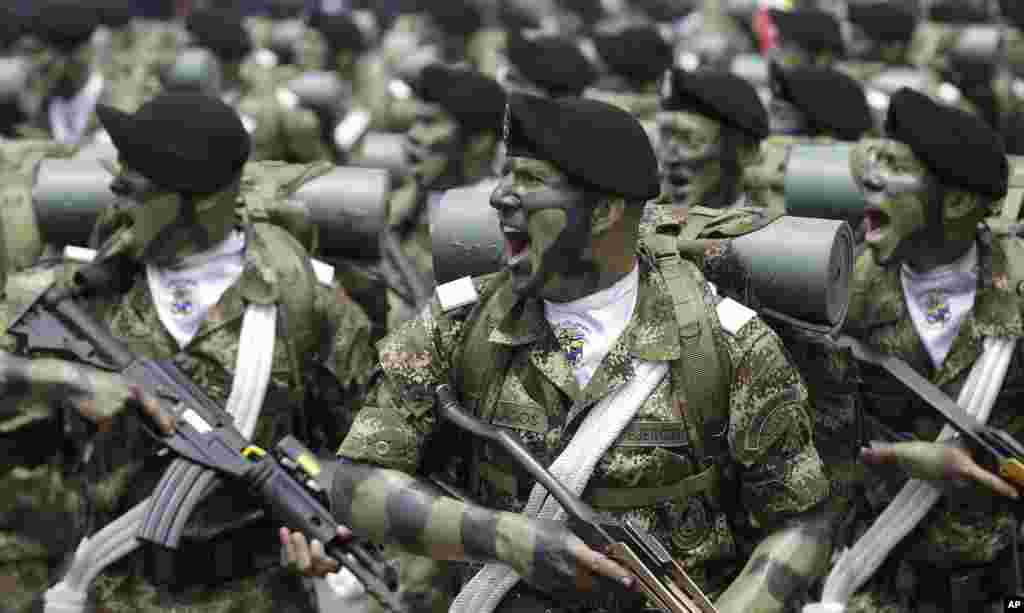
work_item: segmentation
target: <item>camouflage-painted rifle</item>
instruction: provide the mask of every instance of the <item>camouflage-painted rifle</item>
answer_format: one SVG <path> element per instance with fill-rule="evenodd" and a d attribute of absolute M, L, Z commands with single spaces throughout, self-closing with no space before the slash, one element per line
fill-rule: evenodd
<path fill-rule="evenodd" d="M 175 434 L 163 438 L 144 423 L 144 428 L 178 456 L 167 469 L 155 489 L 137 538 L 175 550 L 185 524 L 198 504 L 225 480 L 243 482 L 258 497 L 265 509 L 285 525 L 325 544 L 326 552 L 351 571 L 386 609 L 398 613 L 406 611 L 395 594 L 397 575 L 372 548 L 356 542 L 338 542 L 338 525 L 327 508 L 325 488 L 316 481 L 322 470 L 314 455 L 291 436 L 280 441 L 273 455 L 254 445 L 235 427 L 232 416 L 191 381 L 172 361 L 161 361 L 138 357 L 78 303 L 77 298 L 114 287 L 126 277 L 126 270 L 101 262 L 87 266 L 75 276 L 77 283 L 66 289 L 53 285 L 46 289 L 15 319 L 8 332 L 18 340 L 18 354 L 55 354 L 120 374 L 171 409 L 179 424 Z"/>
<path fill-rule="evenodd" d="M 656 538 L 628 519 L 620 521 L 600 516 L 595 510 L 575 495 L 538 462 L 520 442 L 507 432 L 476 419 L 461 407 L 450 385 L 442 384 L 436 390 L 438 411 L 441 418 L 474 435 L 497 443 L 529 474 L 559 502 L 569 517 L 568 525 L 587 545 L 608 555 L 634 574 L 644 595 L 664 613 L 718 613 L 713 604 L 662 544 Z"/>

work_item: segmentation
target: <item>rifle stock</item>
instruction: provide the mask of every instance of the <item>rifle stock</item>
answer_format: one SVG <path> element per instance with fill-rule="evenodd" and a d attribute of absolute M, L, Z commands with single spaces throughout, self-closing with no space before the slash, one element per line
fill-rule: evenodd
<path fill-rule="evenodd" d="M 627 568 L 637 577 L 641 590 L 649 600 L 665 613 L 717 613 L 713 604 L 662 544 L 653 536 L 628 519 L 623 521 L 603 517 L 561 483 L 522 446 L 520 442 L 506 432 L 474 418 L 461 407 L 450 385 L 445 384 L 436 387 L 437 409 L 441 417 L 470 433 L 497 443 L 561 504 L 569 518 L 568 525 L 587 545 L 596 550 L 605 550 L 610 557 Z"/>

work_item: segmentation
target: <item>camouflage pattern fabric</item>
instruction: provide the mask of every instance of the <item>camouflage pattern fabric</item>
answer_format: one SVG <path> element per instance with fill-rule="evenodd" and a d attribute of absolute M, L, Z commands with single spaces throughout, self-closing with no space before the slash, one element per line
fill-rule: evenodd
<path fill-rule="evenodd" d="M 244 309 L 247 302 L 280 302 L 283 311 L 274 355 L 268 400 L 253 440 L 266 447 L 288 433 L 305 434 L 316 429 L 336 430 L 336 421 L 347 421 L 342 408 L 311 402 L 302 413 L 312 382 L 313 363 L 323 359 L 354 402 L 373 365 L 368 322 L 358 307 L 343 294 L 318 285 L 307 263 L 305 252 L 283 229 L 267 224 L 255 224 L 250 232 L 243 275 L 210 312 L 195 339 L 182 352 L 160 323 L 144 275 L 138 276 L 133 287 L 121 297 L 95 305 L 96 313 L 120 339 L 141 355 L 165 360 L 181 353 L 178 366 L 213 398 L 223 403 L 230 391 Z M 2 585 L 13 587 L 4 602 L 27 603 L 58 578 L 55 567 L 86 532 L 74 526 L 88 519 L 95 521 L 90 530 L 106 524 L 150 492 L 163 464 L 152 462 L 152 446 L 143 436 L 135 419 L 119 419 L 112 431 L 98 433 L 92 461 L 72 477 L 89 483 L 76 490 L 60 478 L 73 468 L 61 465 L 7 469 L 0 478 L 20 497 L 10 502 L 0 501 L 0 510 L 10 508 L 0 538 L 13 545 L 5 550 L 5 568 L 14 569 Z M 190 612 L 309 611 L 302 580 L 277 568 L 276 533 L 265 525 L 254 539 L 266 538 L 271 560 L 233 571 L 234 580 L 213 585 L 196 584 L 159 589 L 139 575 L 138 555 L 121 562 L 95 583 L 97 606 L 115 612 L 180 610 Z M 61 446 L 61 430 L 50 425 L 49 438 L 43 441 L 29 429 L 54 422 L 49 407 L 21 407 L 3 426 L 21 437 L 12 443 L 14 449 L 23 449 L 26 441 L 43 451 Z M 4 326 L 31 290 L 64 273 L 58 270 L 46 278 L 15 274 L 10 285 L 24 290 L 4 303 Z M 203 505 L 203 527 L 233 508 L 229 495 Z M 199 571 L 212 580 L 224 571 L 222 560 L 205 559 L 211 566 Z M 27 519 L 54 519 L 45 540 Z M 86 493 L 93 512 L 83 513 L 79 490 Z M 60 517 L 60 537 L 55 544 L 53 527 Z M 248 546 L 249 539 L 239 539 L 238 546 Z"/>
<path fill-rule="evenodd" d="M 42 254 L 43 248 L 42 240 L 33 209 L 32 190 L 37 165 L 43 158 L 61 158 L 72 157 L 76 148 L 49 140 L 18 139 L 0 142 L 0 229 L 3 233 L 3 240 L 6 250 L 6 260 L 11 270 L 22 270 L 34 264 Z"/>
<path fill-rule="evenodd" d="M 999 598 L 1013 588 L 1006 575 L 1013 522 L 1011 512 L 995 503 L 990 495 L 967 487 L 946 496 L 892 554 L 889 561 L 850 603 L 850 611 L 895 612 L 949 609 L 954 601 L 966 599 L 967 610 L 979 610 L 986 600 Z M 901 436 L 933 441 L 944 423 L 924 402 L 878 367 L 853 362 L 850 356 L 815 347 L 793 353 L 808 381 L 815 407 L 815 436 L 837 495 L 859 504 L 851 540 L 863 532 L 904 484 L 904 476 L 865 470 L 856 459 L 857 448 L 866 440 L 889 440 Z M 981 356 L 984 337 L 1020 337 L 1024 332 L 1020 301 L 1009 282 L 1006 254 L 998 242 L 981 245 L 980 279 L 973 310 L 966 316 L 942 368 L 935 369 L 914 328 L 905 304 L 898 268 L 885 269 L 875 264 L 870 254 L 861 255 L 856 265 L 846 331 L 888 354 L 899 356 L 955 399 L 974 362 Z M 989 422 L 1019 438 L 1024 432 L 1024 423 L 1018 415 L 1024 383 L 1024 361 L 1018 346 Z M 863 406 L 863 425 L 858 422 L 857 405 Z"/>
<path fill-rule="evenodd" d="M 467 458 L 442 442 L 453 431 L 436 423 L 432 413 L 434 386 L 454 381 L 464 403 L 486 419 L 513 432 L 543 463 L 550 463 L 570 440 L 584 410 L 632 377 L 632 359 L 671 360 L 680 358 L 680 335 L 671 298 L 659 275 L 642 263 L 638 302 L 632 321 L 584 389 L 580 389 L 571 369 L 571 339 L 556 337 L 545 320 L 540 300 L 520 300 L 511 292 L 505 273 L 476 279 L 481 304 L 444 314 L 436 303 L 377 345 L 385 377 L 370 393 L 339 453 L 347 458 L 411 473 L 437 466 L 450 483 L 466 483 Z M 732 519 L 741 515 L 741 530 L 768 529 L 784 518 L 816 506 L 827 494 L 828 486 L 811 439 L 811 422 L 806 410 L 806 391 L 797 373 L 790 366 L 774 333 L 756 318 L 732 335 L 716 326 L 715 340 L 733 362 L 727 438 L 729 457 L 743 511 L 733 515 L 725 499 L 726 485 L 690 495 L 672 486 L 700 471 L 692 433 L 688 428 L 686 391 L 669 377 L 651 394 L 619 441 L 599 463 L 584 495 L 615 516 L 630 516 L 661 539 L 706 591 L 714 595 L 726 586 L 743 563 L 746 544 Z M 483 443 L 479 456 L 480 483 L 470 485 L 477 502 L 500 510 L 521 511 L 533 482 L 491 444 Z M 717 322 L 714 307 L 717 300 L 709 291 L 703 298 L 711 320 Z M 487 381 L 477 381 L 461 367 L 471 363 Z M 469 451 L 464 438 L 456 433 L 459 449 Z M 480 343 L 469 343 L 470 338 L 487 339 Z"/>

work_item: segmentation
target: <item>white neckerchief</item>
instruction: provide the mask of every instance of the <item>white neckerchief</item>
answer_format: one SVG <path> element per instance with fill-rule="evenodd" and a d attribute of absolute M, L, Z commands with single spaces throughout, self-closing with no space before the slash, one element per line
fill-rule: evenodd
<path fill-rule="evenodd" d="M 573 369 L 575 377 L 581 388 L 585 388 L 601 362 L 612 348 L 627 326 L 633 314 L 638 296 L 639 276 L 638 267 L 634 268 L 630 273 L 608 288 L 574 301 L 563 303 L 544 301 L 544 314 Z"/>
<path fill-rule="evenodd" d="M 172 268 L 163 268 L 150 264 L 146 266 L 148 284 L 161 322 L 182 348 L 186 347 L 195 336 L 210 310 L 220 299 L 224 292 L 240 278 L 244 269 L 245 236 L 241 231 L 235 231 L 226 239 L 208 251 L 185 258 L 181 264 Z"/>
<path fill-rule="evenodd" d="M 913 272 L 905 263 L 901 268 L 901 278 L 904 296 L 914 327 L 927 350 L 935 368 L 941 368 L 961 327 L 962 322 L 973 307 L 977 288 L 978 273 L 977 269 L 978 255 L 977 246 L 973 244 L 966 254 L 953 263 L 922 273 Z"/>
<path fill-rule="evenodd" d="M 93 72 L 84 87 L 70 99 L 55 97 L 50 101 L 48 110 L 51 132 L 56 141 L 63 144 L 78 144 L 84 136 L 91 116 L 95 109 L 104 88 L 104 78 L 100 72 Z"/>

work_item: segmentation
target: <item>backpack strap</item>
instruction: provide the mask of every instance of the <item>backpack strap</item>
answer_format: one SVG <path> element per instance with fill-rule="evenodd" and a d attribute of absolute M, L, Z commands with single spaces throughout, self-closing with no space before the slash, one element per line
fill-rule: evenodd
<path fill-rule="evenodd" d="M 672 298 L 681 340 L 681 357 L 672 363 L 672 384 L 684 386 L 688 407 L 684 414 L 692 441 L 704 468 L 716 463 L 728 452 L 725 434 L 727 430 L 731 364 L 727 356 L 715 342 L 713 328 L 718 323 L 710 317 L 703 298 L 702 278 L 696 267 L 678 254 L 677 237 L 655 233 L 644 238 L 644 245 L 652 256 Z"/>

